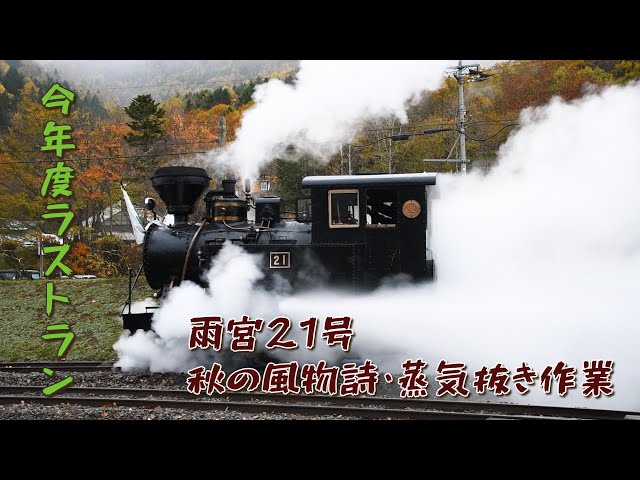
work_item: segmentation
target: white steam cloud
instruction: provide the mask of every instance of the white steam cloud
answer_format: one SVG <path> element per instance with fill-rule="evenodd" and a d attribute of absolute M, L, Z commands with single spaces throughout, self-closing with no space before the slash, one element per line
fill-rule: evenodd
<path fill-rule="evenodd" d="M 228 244 L 217 255 L 211 269 L 205 274 L 210 288 L 206 290 L 189 281 L 171 291 L 161 308 L 153 314 L 153 332 L 137 331 L 132 337 L 125 333 L 114 346 L 120 358 L 116 365 L 126 370 L 137 369 L 156 371 L 185 371 L 201 364 L 210 365 L 212 361 L 222 361 L 228 370 L 235 364 L 255 355 L 251 353 L 232 353 L 228 350 L 230 338 L 225 332 L 223 351 L 219 353 L 199 350 L 189 351 L 187 347 L 192 317 L 221 316 L 226 323 L 232 318 L 240 319 L 246 314 L 253 318 L 265 319 L 265 326 L 257 336 L 257 351 L 267 351 L 263 347 L 274 332 L 266 328 L 266 323 L 283 314 L 281 310 L 282 297 L 256 287 L 256 282 L 265 276 L 258 266 L 258 256 L 248 254 L 239 246 Z M 314 351 L 274 351 L 270 353 L 287 361 L 294 360 L 316 362 L 323 359 L 330 362 L 338 357 L 336 348 L 330 349 L 325 345 L 317 345 Z M 302 331 L 293 329 L 286 339 L 293 339 L 304 346 Z M 303 318 L 290 317 L 296 324 Z"/>
<path fill-rule="evenodd" d="M 546 106 L 522 112 L 523 127 L 512 135 L 499 151 L 498 163 L 488 175 L 438 176 L 439 199 L 433 201 L 432 237 L 438 277 L 433 284 L 401 285 L 359 295 L 333 290 L 291 295 L 270 295 L 254 285 L 261 275 L 251 257 L 237 248 L 226 248 L 209 275 L 212 285 L 210 293 L 188 284 L 173 291 L 169 299 L 156 316 L 154 327 L 159 335 L 138 333 L 115 344 L 122 366 L 149 367 L 153 370 L 183 370 L 201 363 L 186 350 L 190 318 L 197 315 L 219 315 L 236 318 L 244 314 L 267 319 L 284 314 L 296 323 L 312 316 L 349 315 L 354 318 L 353 348 L 363 358 L 370 358 L 383 369 L 399 372 L 403 359 L 421 357 L 429 363 L 426 373 L 432 378 L 440 359 L 465 362 L 470 376 L 483 365 L 491 367 L 500 361 L 513 372 L 524 360 L 540 375 L 546 365 L 554 365 L 561 360 L 578 369 L 577 386 L 564 397 L 544 395 L 538 381 L 524 398 L 514 392 L 498 400 L 640 411 L 640 323 L 640 187 L 640 84 L 615 86 L 570 103 L 555 99 Z M 614 396 L 585 399 L 581 394 L 583 360 L 614 360 Z M 490 392 L 484 396 L 489 402 L 495 398 Z"/>
<path fill-rule="evenodd" d="M 407 102 L 418 98 L 423 91 L 437 88 L 443 81 L 445 67 L 452 65 L 453 61 L 301 61 L 295 85 L 289 85 L 275 78 L 257 87 L 253 97 L 257 104 L 245 112 L 241 127 L 236 133 L 236 140 L 221 154 L 212 159 L 216 165 L 222 164 L 241 174 L 241 178 L 256 177 L 260 166 L 282 153 L 289 144 L 324 157 L 336 152 L 340 141 L 345 141 L 345 132 L 364 119 L 394 114 L 404 123 L 407 119 L 405 107 Z"/>

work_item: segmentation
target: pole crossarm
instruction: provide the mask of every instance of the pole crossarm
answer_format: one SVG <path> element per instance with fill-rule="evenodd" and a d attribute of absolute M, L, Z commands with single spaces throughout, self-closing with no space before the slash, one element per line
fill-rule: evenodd
<path fill-rule="evenodd" d="M 424 162 L 435 163 L 460 163 L 458 164 L 467 163 L 471 163 L 471 160 L 467 159 L 463 161 L 464 160 L 458 159 L 425 159 L 421 160 Z"/>

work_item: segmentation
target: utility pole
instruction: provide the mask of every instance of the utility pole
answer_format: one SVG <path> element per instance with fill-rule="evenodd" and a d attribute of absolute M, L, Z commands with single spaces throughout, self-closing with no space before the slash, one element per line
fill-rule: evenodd
<path fill-rule="evenodd" d="M 347 147 L 347 169 L 348 175 L 352 175 L 353 171 L 352 170 L 352 148 L 353 136 L 350 127 L 347 131 L 347 142 L 348 140 Z M 340 172 L 342 176 L 344 173 L 344 145 L 341 141 L 340 146 L 340 153 L 341 159 Z"/>
<path fill-rule="evenodd" d="M 464 91 L 463 84 L 467 75 L 470 78 L 466 81 L 475 82 L 483 81 L 493 75 L 479 71 L 480 65 L 478 64 L 463 65 L 460 59 L 458 65 L 448 68 L 458 83 L 459 91 L 459 98 L 458 121 L 457 128 L 441 128 L 426 130 L 422 132 L 415 133 L 395 134 L 388 137 L 391 141 L 401 141 L 406 140 L 413 136 L 420 135 L 426 135 L 449 131 L 457 131 L 459 134 L 450 151 L 445 159 L 424 159 L 423 162 L 434 163 L 452 163 L 461 165 L 461 173 L 466 174 L 467 169 L 465 164 L 470 163 L 467 159 L 466 154 L 466 124 L 465 120 L 466 112 L 466 108 L 464 102 Z M 451 155 L 458 144 L 459 144 L 460 159 L 450 159 Z"/>
<path fill-rule="evenodd" d="M 464 86 L 463 88 L 464 78 L 462 72 L 462 60 L 459 60 L 458 69 L 456 72 L 456 78 L 458 82 L 459 90 L 459 100 L 458 119 L 460 134 L 460 148 L 461 170 L 462 174 L 466 174 L 466 149 L 465 126 L 465 122 L 466 110 L 464 102 Z"/>
<path fill-rule="evenodd" d="M 111 184 L 109 183 L 108 182 L 109 195 L 109 199 L 110 219 L 110 235 L 113 235 L 113 201 L 111 188 Z"/>
<path fill-rule="evenodd" d="M 38 239 L 38 245 L 39 265 L 39 271 L 40 279 L 44 278 L 43 254 L 42 236 L 40 235 Z"/>
<path fill-rule="evenodd" d="M 218 146 L 221 151 L 225 145 L 226 127 L 226 118 L 223 114 L 219 116 L 218 133 Z M 216 188 L 221 188 L 223 179 L 226 178 L 226 171 L 223 171 L 215 176 Z"/>
<path fill-rule="evenodd" d="M 479 71 L 480 65 L 476 64 L 463 65 L 462 60 L 459 60 L 458 66 L 448 68 L 453 71 L 453 75 L 458 84 L 459 101 L 458 116 L 458 129 L 460 133 L 459 138 L 461 172 L 466 175 L 466 166 L 467 162 L 466 151 L 466 126 L 465 117 L 467 112 L 464 101 L 464 89 L 465 77 L 470 77 L 468 81 L 474 82 L 486 80 L 490 75 Z"/>
<path fill-rule="evenodd" d="M 350 142 L 347 146 L 348 148 L 347 159 L 347 163 L 348 175 L 352 175 L 352 146 Z M 343 170 L 344 159 L 343 158 L 343 147 L 342 143 L 340 147 L 341 163 L 341 174 L 343 174 L 342 170 Z"/>

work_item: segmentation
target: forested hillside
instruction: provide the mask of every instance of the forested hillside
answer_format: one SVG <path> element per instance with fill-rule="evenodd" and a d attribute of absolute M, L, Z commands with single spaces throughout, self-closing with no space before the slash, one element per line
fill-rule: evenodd
<path fill-rule="evenodd" d="M 86 91 L 99 91 L 106 100 L 114 102 L 122 106 L 127 105 L 140 91 L 140 86 L 147 86 L 145 93 L 150 93 L 158 100 L 163 101 L 178 92 L 184 93 L 236 84 L 258 77 L 270 76 L 276 72 L 281 72 L 285 75 L 297 67 L 299 61 L 289 60 L 145 60 L 143 61 L 85 61 L 81 62 L 55 61 L 29 62 L 30 69 L 37 71 L 41 70 L 52 76 L 74 80 L 76 87 Z"/>

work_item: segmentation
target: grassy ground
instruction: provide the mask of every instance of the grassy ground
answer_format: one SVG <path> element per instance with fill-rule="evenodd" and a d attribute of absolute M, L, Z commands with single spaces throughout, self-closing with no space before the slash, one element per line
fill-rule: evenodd
<path fill-rule="evenodd" d="M 114 360 L 116 356 L 112 346 L 122 332 L 119 316 L 120 310 L 127 296 L 128 277 L 86 280 L 72 279 L 55 281 L 55 294 L 68 296 L 70 303 L 54 302 L 54 312 L 50 318 L 45 314 L 46 288 L 46 281 L 0 281 L 0 311 L 3 315 L 0 319 L 0 361 L 39 360 L 54 360 L 61 341 L 55 340 L 44 341 L 41 336 L 46 333 L 46 325 L 58 323 L 69 323 L 75 336 L 75 341 L 68 349 L 65 358 L 69 360 Z M 144 278 L 140 278 L 134 293 L 134 301 L 150 296 L 154 293 L 148 286 Z"/>

